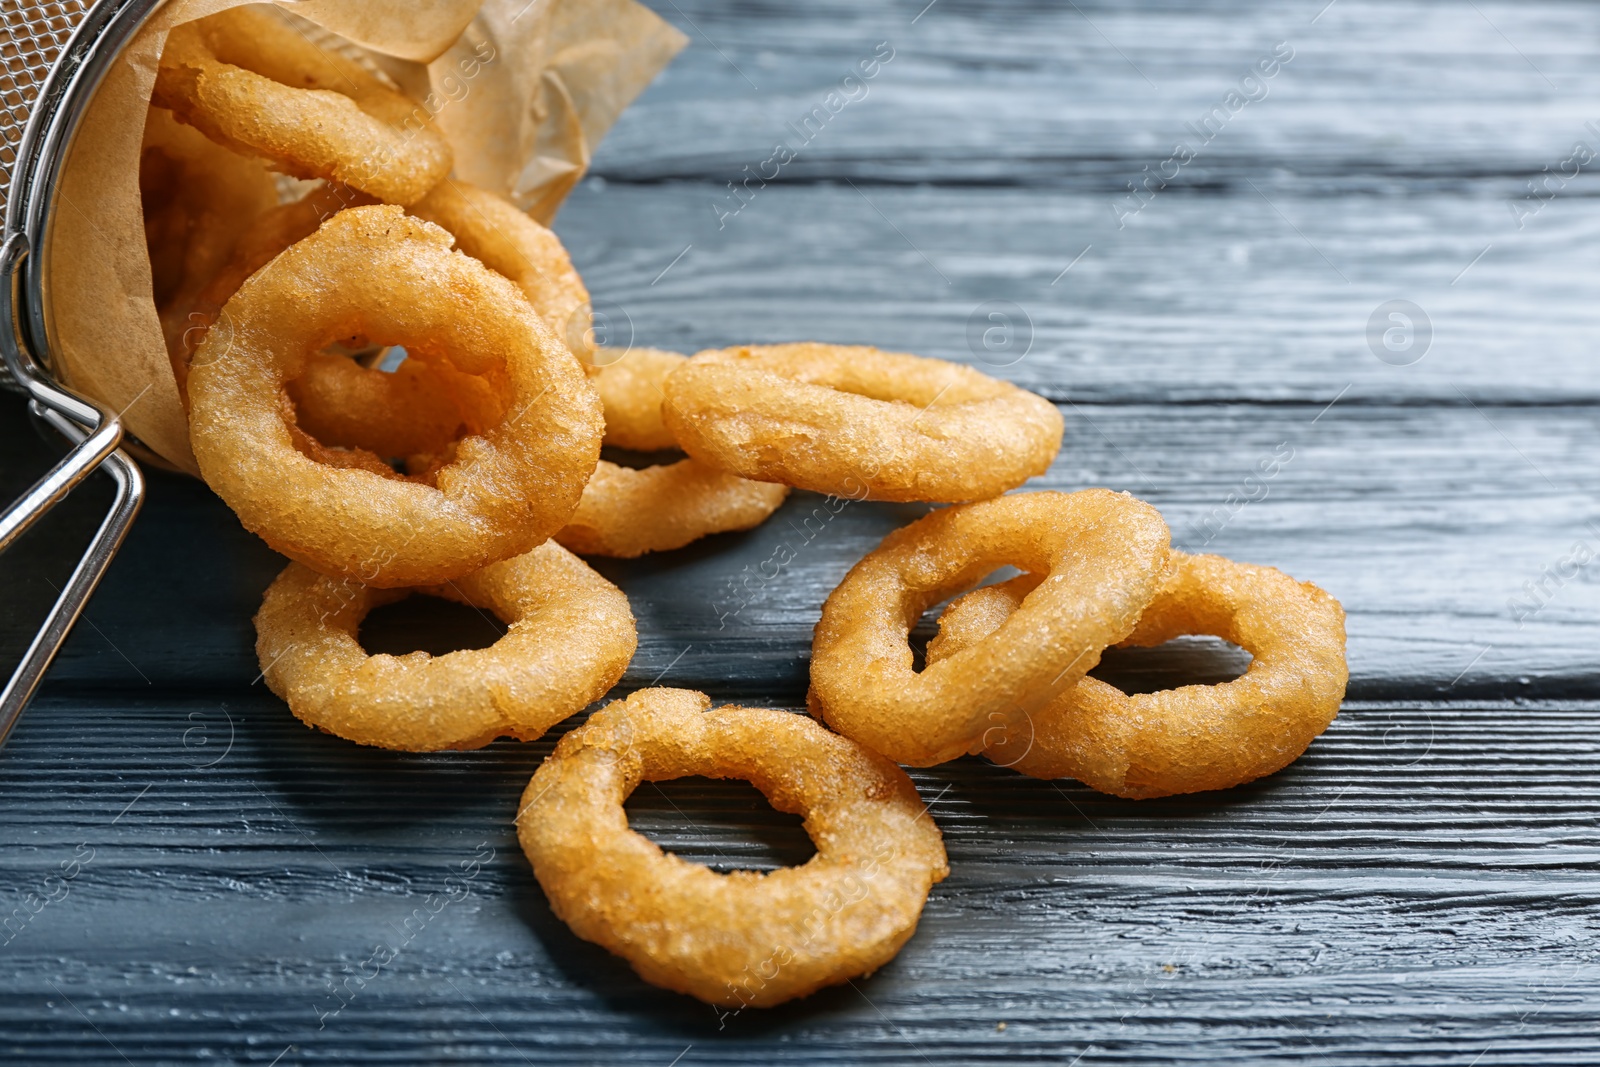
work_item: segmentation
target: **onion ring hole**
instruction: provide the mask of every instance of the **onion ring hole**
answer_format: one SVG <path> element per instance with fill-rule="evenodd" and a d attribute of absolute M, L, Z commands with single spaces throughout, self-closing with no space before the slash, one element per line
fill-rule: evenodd
<path fill-rule="evenodd" d="M 491 613 L 460 603 L 420 593 L 396 602 L 375 607 L 363 620 L 358 630 L 358 642 L 368 655 L 384 654 L 402 656 L 417 652 L 439 657 L 455 651 L 487 649 L 505 636 L 508 627 Z"/>
<path fill-rule="evenodd" d="M 803 865 L 816 854 L 815 845 L 805 831 L 801 815 L 776 810 L 759 790 L 744 780 L 691 777 L 644 783 L 623 803 L 630 827 L 666 851 L 724 874 L 734 870 L 766 871 Z"/>

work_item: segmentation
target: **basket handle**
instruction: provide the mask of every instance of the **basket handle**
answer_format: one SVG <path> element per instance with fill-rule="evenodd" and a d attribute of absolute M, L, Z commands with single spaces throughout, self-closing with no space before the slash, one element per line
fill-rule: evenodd
<path fill-rule="evenodd" d="M 19 232 L 0 245 L 0 356 L 14 382 L 29 394 L 35 406 L 43 406 L 62 413 L 90 430 L 89 434 L 35 484 L 0 514 L 0 553 L 101 464 L 120 443 L 122 435 L 120 420 L 106 409 L 58 387 L 41 368 L 21 340 L 20 323 L 15 311 L 19 269 L 28 252 L 27 238 Z"/>
<path fill-rule="evenodd" d="M 16 383 L 31 396 L 30 409 L 74 443 L 70 452 L 0 515 L 0 553 L 90 474 L 103 466 L 116 485 L 112 505 L 10 679 L 0 691 L 0 746 L 6 739 L 123 540 L 142 503 L 145 483 L 136 465 L 118 447 L 124 434 L 119 416 L 98 403 L 81 398 L 55 384 L 21 341 L 20 323 L 16 315 L 17 270 L 29 250 L 25 235 L 15 233 L 0 246 L 0 358 Z"/>

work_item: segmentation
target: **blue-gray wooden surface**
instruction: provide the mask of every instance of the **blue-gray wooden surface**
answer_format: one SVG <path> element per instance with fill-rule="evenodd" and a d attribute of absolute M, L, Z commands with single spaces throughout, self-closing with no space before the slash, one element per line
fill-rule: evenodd
<path fill-rule="evenodd" d="M 1332 590 L 1349 610 L 1351 701 L 1305 758 L 1272 779 L 1218 795 L 1130 803 L 965 760 L 913 775 L 946 837 L 953 874 L 933 891 L 916 938 L 879 974 L 778 1009 L 732 1017 L 650 986 L 553 919 L 509 826 L 518 793 L 553 740 L 426 758 L 373 752 L 304 729 L 258 681 L 249 619 L 279 562 L 198 483 L 157 473 L 143 517 L 0 762 L 0 1060 L 19 1063 L 316 1062 L 566 1064 L 1111 1062 L 1600 1063 L 1600 585 L 1600 567 L 1562 563 L 1600 551 L 1600 361 L 1595 360 L 1600 199 L 1600 7 L 1570 2 L 1073 2 L 656 2 L 693 44 L 616 127 L 557 223 L 619 341 L 677 348 L 799 338 L 862 342 L 974 362 L 1057 400 L 1067 421 L 1065 448 L 1041 486 L 1127 488 L 1162 507 L 1180 544 L 1277 566 Z M 623 684 L 700 686 L 722 699 L 795 708 L 803 703 L 810 632 L 823 598 L 854 560 L 919 508 L 854 504 L 811 538 L 798 525 L 817 500 L 799 493 L 766 526 L 644 561 L 596 564 L 627 591 L 640 622 L 640 651 Z M 809 853 L 797 824 L 736 783 L 645 786 L 629 805 L 635 824 L 670 848 L 721 867 L 791 864 Z M 0 563 L 0 649 L 14 659 L 86 534 L 103 487 L 85 493 Z M 1108 665 L 1129 686 L 1225 677 L 1239 657 L 1197 640 Z M 0 408 L 0 488 L 15 492 L 54 452 L 7 397 Z M 374 645 L 448 647 L 472 619 L 403 611 L 369 628 Z M 1368 319 L 1389 300 L 1410 300 L 1428 319 L 1408 352 L 1375 354 Z M 494 851 L 464 896 L 422 925 L 401 925 L 466 859 Z M 733 613 L 727 583 L 787 539 L 797 558 Z M 1180 141 L 1197 153 L 1133 213 L 1127 184 L 1166 170 Z M 826 96 L 865 58 L 892 57 L 833 115 Z M 795 156 L 736 201 L 725 183 L 759 170 L 781 140 Z M 1011 316 L 1010 347 L 984 347 L 992 300 Z M 1244 478 L 1284 448 L 1293 456 L 1261 490 Z M 378 943 L 400 949 L 394 962 L 353 982 Z M 803 146 L 792 128 L 820 106 L 828 119 Z M 1243 82 L 1273 52 L 1291 54 L 1271 78 Z M 1203 148 L 1190 127 L 1210 113 L 1216 134 Z"/>

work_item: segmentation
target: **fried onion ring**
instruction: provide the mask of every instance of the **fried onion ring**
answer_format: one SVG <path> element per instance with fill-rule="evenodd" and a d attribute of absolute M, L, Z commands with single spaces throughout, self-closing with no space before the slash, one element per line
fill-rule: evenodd
<path fill-rule="evenodd" d="M 1126 494 L 1096 488 L 1070 494 L 1046 492 L 1013 495 L 937 511 L 891 534 L 852 569 L 827 599 L 815 632 L 811 669 L 811 705 L 834 729 L 901 763 L 927 767 L 978 749 L 987 730 L 1036 710 L 1095 666 L 1103 649 L 1127 637 L 1160 587 L 1168 560 L 1169 530 L 1153 507 Z M 908 633 L 926 609 L 1006 564 L 1049 576 L 1010 619 L 986 639 L 916 673 Z"/>
<path fill-rule="evenodd" d="M 188 379 L 191 442 L 203 477 L 250 529 L 279 551 L 321 572 L 386 587 L 436 584 L 527 551 L 566 524 L 596 463 L 603 429 L 600 400 L 579 366 L 510 283 L 463 254 L 449 252 L 450 235 L 391 206 L 344 210 L 251 277 L 222 310 L 230 329 L 211 329 L 194 357 Z M 379 344 L 404 344 L 415 358 L 446 361 L 465 374 L 504 374 L 510 402 L 506 418 L 483 435 L 462 439 L 432 487 L 317 463 L 297 451 L 283 413 L 283 385 L 303 372 L 310 354 L 353 333 Z"/>
<path fill-rule="evenodd" d="M 269 160 L 276 168 L 300 178 L 323 178 L 356 188 L 389 203 L 408 204 L 422 197 L 451 169 L 453 153 L 425 108 L 390 87 L 356 61 L 316 45 L 278 16 L 243 5 L 172 29 L 159 63 L 152 100 L 226 148 Z"/>
<path fill-rule="evenodd" d="M 378 456 L 399 458 L 439 454 L 460 437 L 485 434 L 505 417 L 505 397 L 488 378 L 460 372 L 449 364 L 408 358 L 391 372 L 368 368 L 346 356 L 318 352 L 309 357 L 304 374 L 286 385 L 295 406 L 298 425 L 324 445 L 366 450 Z"/>
<path fill-rule="evenodd" d="M 530 552 L 437 587 L 415 590 L 493 612 L 509 627 L 506 634 L 490 648 L 461 650 L 435 657 L 425 653 L 367 655 L 359 643 L 360 624 L 372 608 L 406 598 L 411 590 L 382 590 L 319 574 L 292 562 L 268 588 L 256 618 L 257 652 L 267 684 L 305 724 L 361 744 L 407 751 L 478 748 L 503 735 L 530 741 L 605 694 L 623 675 L 638 642 L 635 622 L 625 594 L 560 546 L 547 542 Z"/>
<path fill-rule="evenodd" d="M 1310 583 L 1299 583 L 1275 569 L 1236 563 L 1217 556 L 1172 553 L 1174 571 L 1123 646 L 1150 647 L 1184 634 L 1212 634 L 1243 647 L 1255 657 L 1244 676 L 1215 686 L 1195 685 L 1131 696 L 1102 681 L 1086 677 L 1035 712 L 1029 722 L 992 733 L 986 755 L 1035 778 L 1073 777 L 1103 792 L 1136 799 L 1229 788 L 1276 772 L 1295 760 L 1337 715 L 1348 677 L 1343 610 L 1333 597 Z M 930 664 L 960 653 L 998 629 L 1041 580 L 1031 573 L 966 595 L 946 608 L 926 655 Z"/>
<path fill-rule="evenodd" d="M 372 198 L 344 186 L 324 185 L 313 189 L 299 200 L 278 205 L 260 214 L 239 236 L 230 259 L 206 281 L 185 312 L 188 323 L 175 346 L 168 343 L 181 400 L 187 405 L 187 373 L 194 353 L 218 318 L 222 307 L 248 278 L 287 248 L 314 233 L 321 224 L 345 207 L 371 205 Z"/>
<path fill-rule="evenodd" d="M 298 450 L 320 461 L 391 474 L 385 459 L 417 457 L 420 464 L 443 453 L 461 436 L 484 433 L 504 416 L 507 401 L 503 384 L 460 372 L 446 364 L 407 359 L 393 373 L 370 368 L 335 353 L 319 352 L 310 355 L 303 374 L 286 385 L 297 426 L 305 432 L 294 437 Z M 315 232 L 322 223 L 347 207 L 369 205 L 371 198 L 345 187 L 325 185 L 262 214 L 239 238 L 232 259 L 210 279 L 193 303 L 189 318 L 199 325 L 186 331 L 174 364 L 182 398 L 187 402 L 186 381 L 189 359 L 227 301 L 250 276 L 289 247 Z M 366 453 L 355 457 L 339 454 L 339 449 Z"/>
<path fill-rule="evenodd" d="M 781 505 L 790 490 L 784 486 L 745 480 L 689 458 L 673 463 L 634 470 L 601 460 L 587 485 L 574 515 L 554 538 L 569 549 L 582 554 L 626 558 L 678 548 L 709 534 L 749 529 L 762 523 Z"/>
<path fill-rule="evenodd" d="M 766 709 L 725 707 L 709 710 L 709 697 L 684 689 L 647 689 L 606 707 L 563 738 L 526 788 L 517 820 L 519 840 L 554 911 L 576 934 L 626 959 L 644 980 L 721 1006 L 770 1006 L 873 971 L 890 960 L 913 933 L 930 888 L 949 872 L 941 836 L 904 771 L 801 715 Z M 804 865 L 767 872 L 738 871 L 722 874 L 672 855 L 629 828 L 623 802 L 641 782 L 692 776 L 747 779 L 779 810 L 801 814 L 818 853 Z"/>
<path fill-rule="evenodd" d="M 170 355 L 182 352 L 182 335 L 197 323 L 189 317 L 199 293 L 230 260 L 237 245 L 253 220 L 278 204 L 274 176 L 259 161 L 238 156 L 177 121 L 164 109 L 150 108 L 147 114 L 140 159 L 140 191 L 152 276 L 152 290 Z"/>
<path fill-rule="evenodd" d="M 637 451 L 659 451 L 679 448 L 677 441 L 662 422 L 663 387 L 667 377 L 687 362 L 689 358 L 678 353 L 651 348 L 633 347 L 620 354 L 613 350 L 599 350 L 595 358 L 598 370 L 593 379 L 602 399 L 606 423 L 605 444 Z"/>
<path fill-rule="evenodd" d="M 458 180 L 446 179 L 408 209 L 411 214 L 442 227 L 456 237 L 458 248 L 516 284 L 548 325 L 586 366 L 593 363 L 590 295 L 558 236 L 506 199 Z"/>
<path fill-rule="evenodd" d="M 589 296 L 558 238 L 503 199 L 461 183 L 446 182 L 408 210 L 411 215 L 442 226 L 456 238 L 456 247 L 516 284 L 558 338 L 575 323 L 589 323 Z M 195 302 L 193 318 L 208 328 L 222 305 L 252 274 L 289 247 L 308 236 L 335 213 L 346 208 L 371 204 L 370 198 L 345 187 L 328 185 L 313 190 L 301 199 L 266 212 L 239 237 L 236 254 L 206 285 Z M 337 420 L 349 413 L 323 410 L 314 390 L 295 398 L 307 424 Z M 191 331 L 185 359 L 205 333 L 203 328 Z M 355 381 L 346 371 L 340 382 Z M 180 387 L 187 365 L 180 369 Z"/>
<path fill-rule="evenodd" d="M 855 346 L 801 343 L 701 351 L 668 378 L 662 410 L 665 426 L 688 454 L 747 478 L 778 482 L 831 495 L 891 501 L 959 502 L 994 497 L 1047 470 L 1060 447 L 1064 422 L 1053 405 L 1040 397 L 959 364 Z"/>

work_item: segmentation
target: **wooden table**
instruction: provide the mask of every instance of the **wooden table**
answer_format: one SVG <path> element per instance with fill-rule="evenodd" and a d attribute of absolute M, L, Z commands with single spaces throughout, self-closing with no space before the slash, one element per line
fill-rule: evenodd
<path fill-rule="evenodd" d="M 1600 902 L 1600 568 L 1575 562 L 1600 550 L 1597 317 L 1600 132 L 1600 8 L 1560 2 L 977 3 L 967 0 L 790 5 L 660 0 L 694 43 L 615 129 L 557 225 L 615 332 L 609 339 L 676 348 L 796 338 L 865 342 L 975 363 L 1058 401 L 1068 426 L 1060 459 L 1037 487 L 1129 489 L 1163 509 L 1179 544 L 1279 567 L 1335 593 L 1349 611 L 1350 695 L 1340 718 L 1295 766 L 1246 789 L 1134 803 L 964 760 L 913 775 L 945 835 L 952 867 L 903 953 L 876 975 L 787 1006 L 724 1020 L 702 1003 L 656 990 L 554 919 L 513 839 L 514 801 L 552 740 L 426 758 L 369 751 L 304 729 L 257 680 L 250 617 L 280 563 L 197 482 L 159 474 L 129 542 L 0 760 L 0 914 L 23 915 L 0 938 L 0 1057 L 9 1062 L 451 1063 L 568 1064 L 1109 1062 L 1600 1063 L 1596 904 Z M 597 562 L 629 595 L 640 622 L 639 652 L 619 692 L 659 681 L 745 702 L 799 709 L 818 606 L 852 562 L 919 507 L 853 505 L 809 539 L 799 525 L 818 500 L 799 493 L 764 527 L 639 562 Z M 809 854 L 803 833 L 746 787 L 689 781 L 642 789 L 629 805 L 636 826 L 679 854 L 723 867 L 771 868 Z M 87 495 L 4 560 L 3 642 L 14 657 L 86 535 L 96 500 Z M 1145 689 L 1236 674 L 1240 654 L 1195 640 L 1108 665 L 1111 676 Z M 470 618 L 400 608 L 367 630 L 373 648 L 446 648 L 468 637 Z M 54 454 L 9 397 L 0 416 L 4 489 L 21 488 Z M 465 896 L 417 928 L 404 920 L 468 858 L 493 851 Z M 725 585 L 789 540 L 794 562 L 729 616 Z M 345 982 L 381 942 L 399 956 L 366 981 Z M 780 140 L 794 157 L 735 195 L 726 184 L 762 170 Z M 876 54 L 876 76 L 827 95 Z M 1265 481 L 1245 481 L 1273 454 L 1290 457 Z"/>

